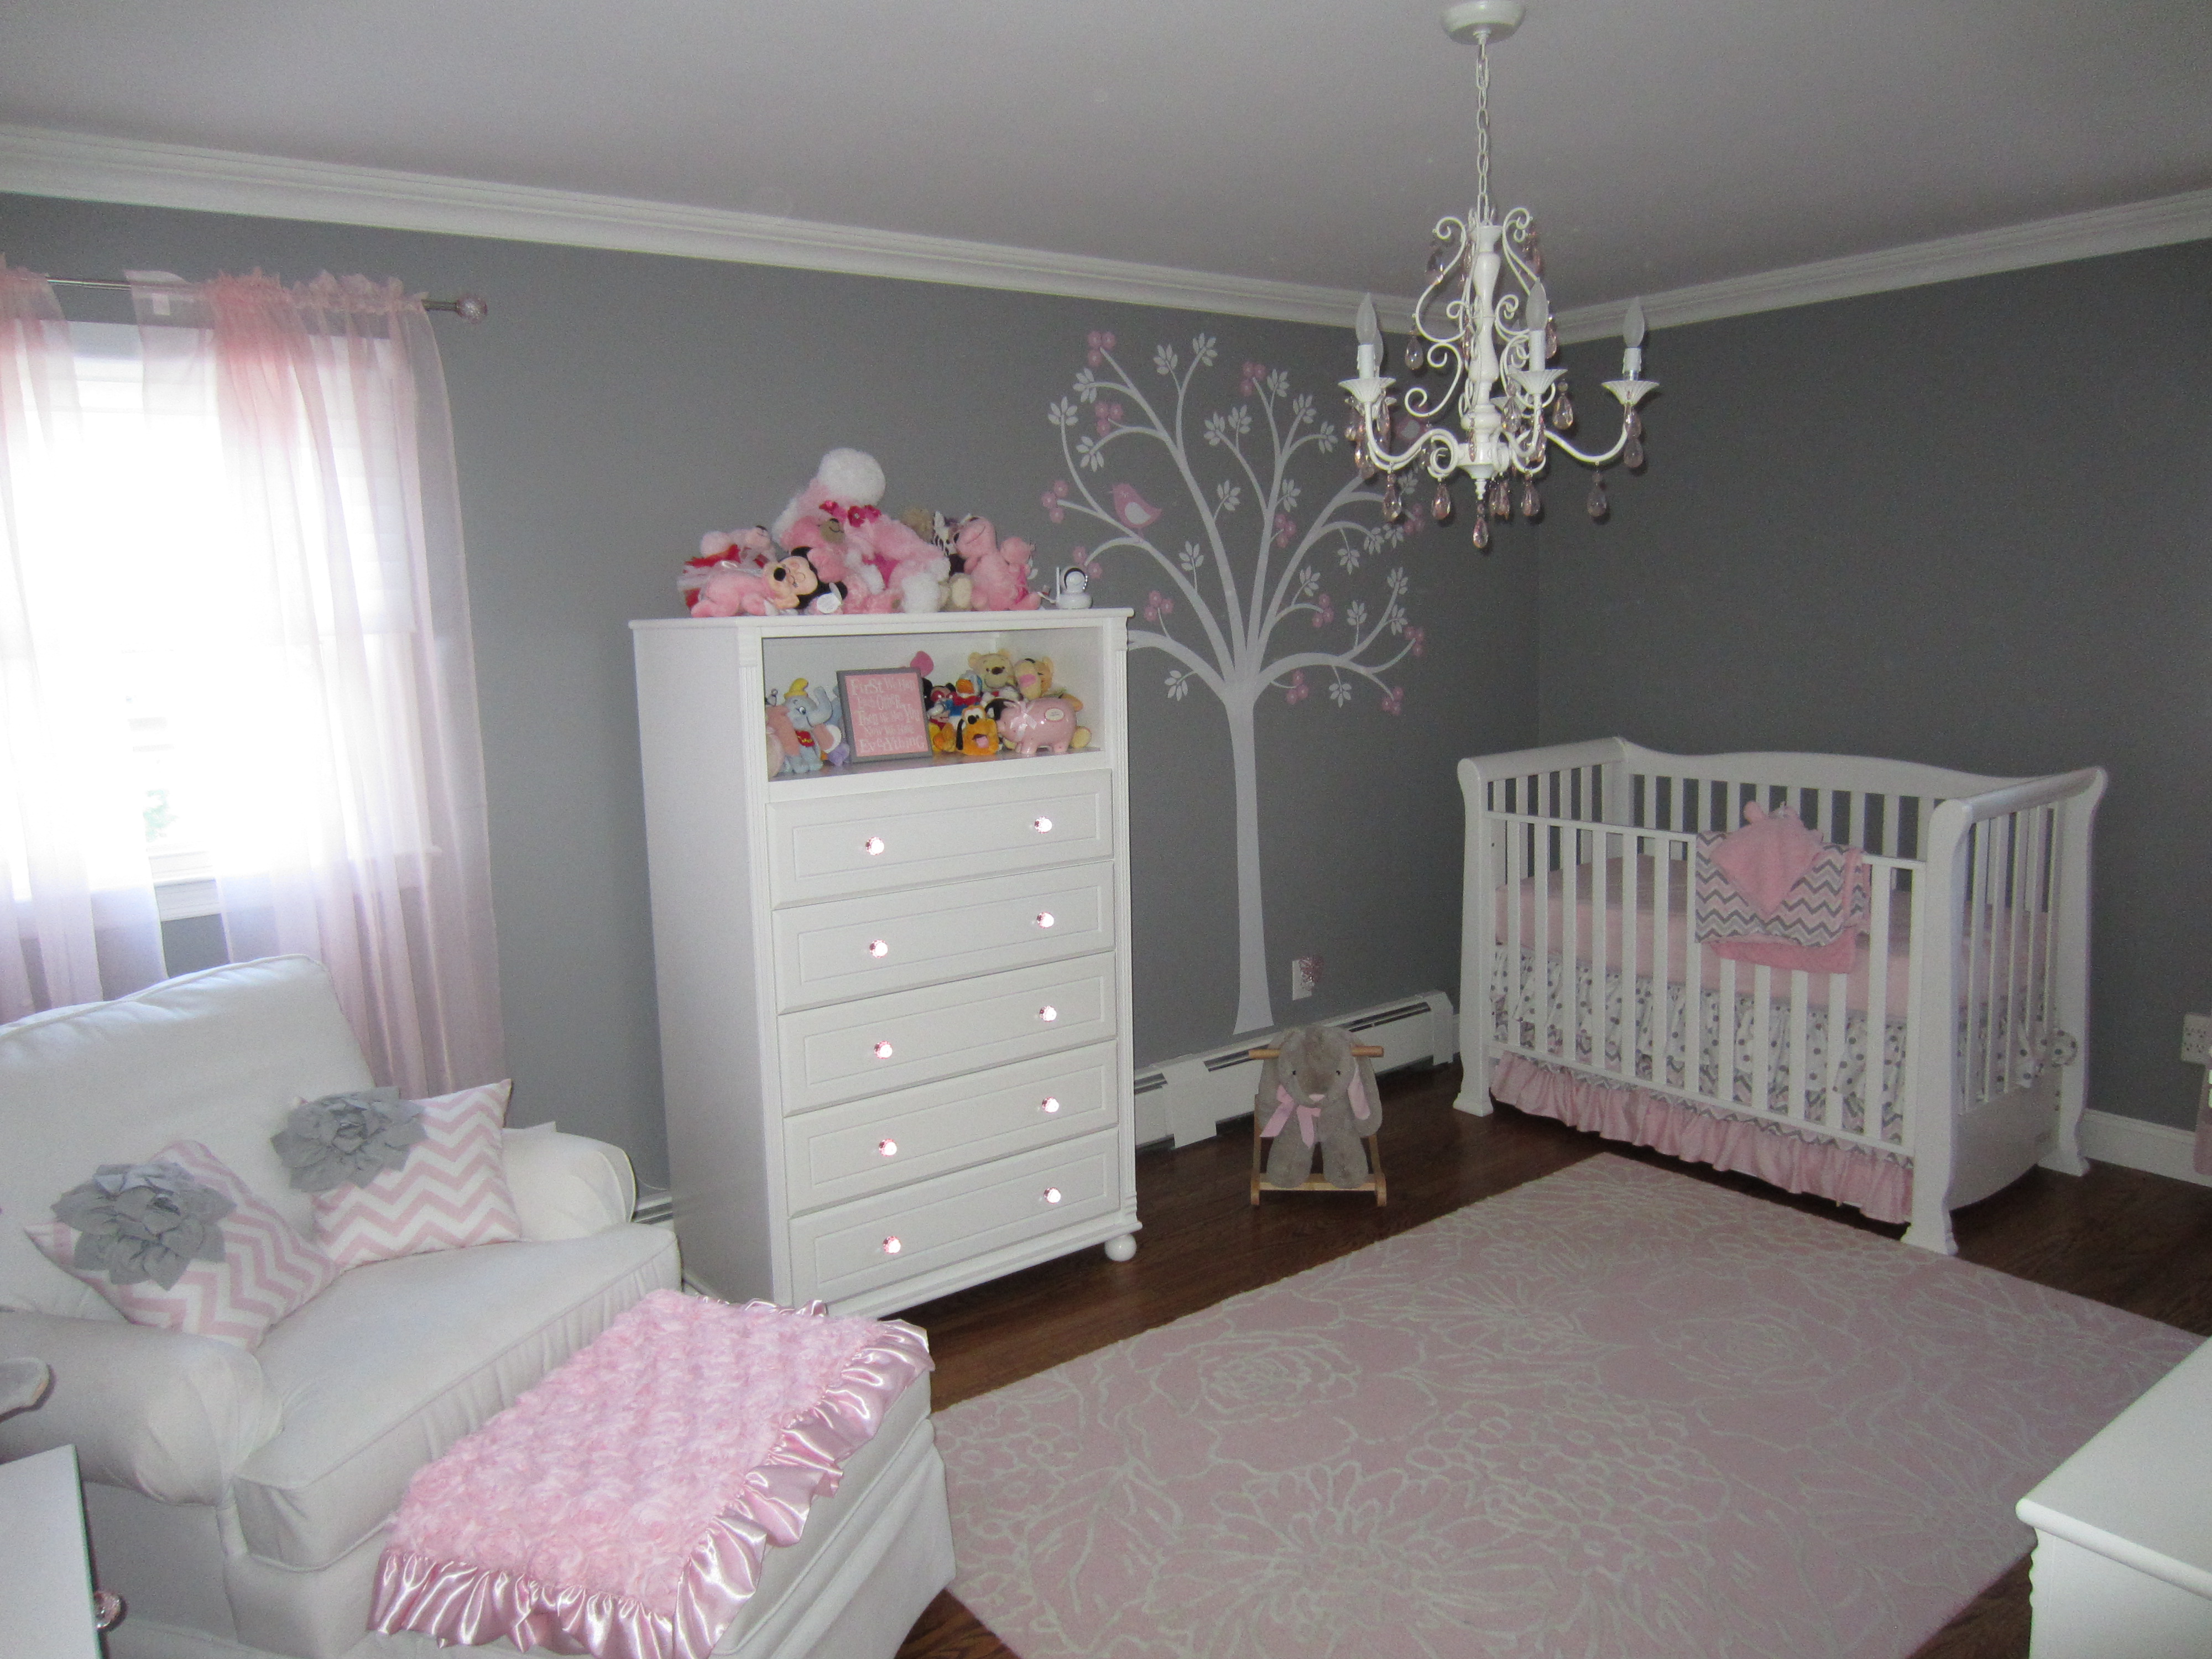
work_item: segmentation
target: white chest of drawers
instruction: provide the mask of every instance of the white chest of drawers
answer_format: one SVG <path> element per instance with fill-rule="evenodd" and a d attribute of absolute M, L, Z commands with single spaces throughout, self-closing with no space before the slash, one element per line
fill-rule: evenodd
<path fill-rule="evenodd" d="M 826 1302 L 838 1313 L 890 1312 L 1094 1243 L 1124 1260 L 1134 1248 L 1123 611 L 1103 611 L 923 617 L 691 619 L 634 623 L 665 1096 L 676 1220 L 689 1279 L 724 1297 Z M 965 672 L 971 652 L 1052 657 L 1059 684 L 1081 698 L 1091 746 L 1069 756 L 869 763 L 799 777 L 768 779 L 763 699 L 798 678 L 835 686 L 837 670 L 902 667 L 926 652 L 939 680 Z"/>

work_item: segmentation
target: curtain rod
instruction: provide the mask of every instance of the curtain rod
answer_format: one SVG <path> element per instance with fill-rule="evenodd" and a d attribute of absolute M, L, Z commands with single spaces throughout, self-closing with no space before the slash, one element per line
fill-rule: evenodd
<path fill-rule="evenodd" d="M 425 311 L 450 313 L 468 322 L 482 322 L 489 314 L 489 302 L 477 295 L 465 293 L 449 299 L 423 301 Z M 125 291 L 138 288 L 157 289 L 173 285 L 159 283 L 135 283 L 123 280 L 47 277 L 51 284 Z M 187 288 L 193 284 L 181 283 L 173 286 Z"/>

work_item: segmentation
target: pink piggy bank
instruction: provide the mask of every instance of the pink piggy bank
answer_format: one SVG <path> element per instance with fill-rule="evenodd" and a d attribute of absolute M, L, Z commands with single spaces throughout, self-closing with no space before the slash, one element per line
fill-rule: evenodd
<path fill-rule="evenodd" d="M 1077 733 L 1075 707 L 1066 698 L 1048 696 L 1042 698 L 1009 703 L 999 719 L 1000 737 L 1012 742 L 1017 756 L 1028 757 L 1042 751 L 1065 753 L 1069 750 Z"/>

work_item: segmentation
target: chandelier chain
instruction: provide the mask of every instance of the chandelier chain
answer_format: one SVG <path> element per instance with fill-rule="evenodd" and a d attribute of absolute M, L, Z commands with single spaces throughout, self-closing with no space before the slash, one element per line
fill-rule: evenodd
<path fill-rule="evenodd" d="M 1475 216 L 1478 222 L 1487 222 L 1492 218 L 1490 190 L 1490 126 L 1488 101 L 1490 68 L 1487 47 L 1488 30 L 1484 30 L 1477 36 L 1476 100 L 1477 196 Z"/>

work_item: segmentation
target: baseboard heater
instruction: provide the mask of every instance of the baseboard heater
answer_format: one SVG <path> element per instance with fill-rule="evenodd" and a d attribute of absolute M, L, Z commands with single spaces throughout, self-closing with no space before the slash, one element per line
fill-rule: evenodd
<path fill-rule="evenodd" d="M 1139 1146 L 1171 1140 L 1178 1147 L 1211 1138 L 1224 1123 L 1249 1120 L 1259 1064 L 1250 1059 L 1247 1048 L 1273 1035 L 1272 1031 L 1252 1033 L 1245 1042 L 1209 1054 L 1188 1055 L 1141 1071 L 1135 1079 L 1136 1138 Z M 1361 1042 L 1382 1047 L 1385 1055 L 1376 1063 L 1378 1073 L 1409 1066 L 1448 1063 L 1457 1053 L 1457 1021 L 1451 1000 L 1443 992 L 1432 992 L 1319 1022 L 1347 1029 Z"/>

